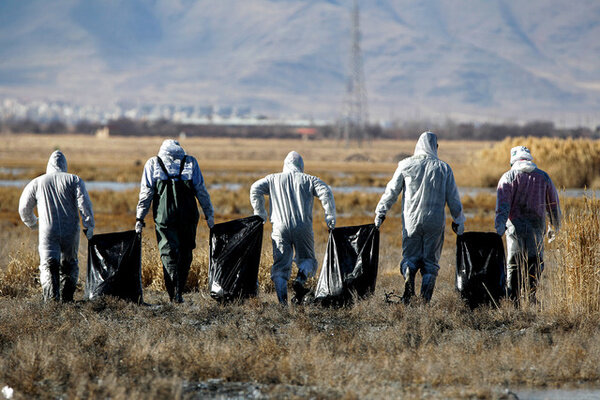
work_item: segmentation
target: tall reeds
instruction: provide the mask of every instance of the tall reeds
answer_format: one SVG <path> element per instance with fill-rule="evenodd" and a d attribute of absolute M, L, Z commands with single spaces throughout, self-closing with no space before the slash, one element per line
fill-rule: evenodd
<path fill-rule="evenodd" d="M 477 170 L 473 176 L 473 186 L 495 186 L 504 171 L 510 169 L 510 148 L 521 145 L 529 148 L 537 165 L 548 173 L 557 187 L 574 188 L 590 187 L 595 188 L 600 187 L 600 142 L 586 139 L 528 138 L 517 137 L 506 139 L 495 144 L 490 148 L 481 150 L 474 158 L 472 162 L 477 166 Z"/>
<path fill-rule="evenodd" d="M 566 208 L 561 230 L 557 239 L 556 259 L 557 269 L 552 287 L 553 295 L 548 299 L 552 302 L 548 305 L 558 311 L 565 311 L 586 314 L 600 311 L 600 201 L 594 197 L 585 197 L 574 202 Z"/>

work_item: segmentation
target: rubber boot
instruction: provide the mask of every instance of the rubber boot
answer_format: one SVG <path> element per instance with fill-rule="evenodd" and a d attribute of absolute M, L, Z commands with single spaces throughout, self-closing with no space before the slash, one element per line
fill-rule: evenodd
<path fill-rule="evenodd" d="M 78 272 L 79 274 L 78 266 L 76 262 L 64 262 L 61 264 L 60 283 L 61 292 L 60 297 L 62 302 L 72 302 L 74 298 L 74 294 L 76 290 L 76 286 L 78 278 Z"/>
<path fill-rule="evenodd" d="M 297 276 L 292 285 L 292 287 L 295 293 L 294 297 L 291 300 L 293 304 L 302 304 L 303 298 L 307 294 L 309 290 L 303 286 L 305 285 L 307 279 L 306 275 L 301 271 L 299 271 Z"/>
<path fill-rule="evenodd" d="M 409 304 L 415 292 L 415 282 L 416 272 L 409 269 L 407 269 L 405 278 L 404 293 L 402 297 L 402 302 L 405 304 Z"/>
<path fill-rule="evenodd" d="M 40 266 L 40 279 L 43 291 L 43 297 L 45 302 L 52 301 L 60 301 L 60 262 L 55 259 L 49 259 L 45 264 Z"/>
<path fill-rule="evenodd" d="M 273 280 L 279 303 L 283 305 L 287 306 L 287 280 L 282 278 L 274 278 Z"/>
<path fill-rule="evenodd" d="M 429 303 L 432 297 L 434 289 L 437 276 L 433 274 L 426 274 L 422 276 L 421 295 L 425 303 Z"/>

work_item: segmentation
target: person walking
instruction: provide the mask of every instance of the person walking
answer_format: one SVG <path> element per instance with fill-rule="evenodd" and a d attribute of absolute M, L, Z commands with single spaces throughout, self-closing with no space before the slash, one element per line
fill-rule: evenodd
<path fill-rule="evenodd" d="M 73 301 L 79 274 L 78 259 L 77 257 L 80 237 L 79 216 L 88 240 L 92 240 L 95 223 L 91 202 L 83 180 L 76 175 L 67 173 L 67 160 L 63 153 L 57 150 L 52 153 L 47 164 L 46 173 L 32 180 L 23 190 L 19 203 L 19 213 L 22 220 L 29 228 L 39 230 L 40 282 L 43 290 L 43 297 L 45 301 L 53 300 L 67 302 Z M 37 206 L 38 217 L 33 211 Z"/>
<path fill-rule="evenodd" d="M 145 225 L 144 219 L 152 205 L 155 228 L 163 269 L 165 284 L 170 300 L 177 303 L 183 303 L 183 293 L 192 260 L 192 252 L 196 245 L 195 239 L 199 215 L 196 199 L 200 202 L 208 228 L 214 227 L 214 211 L 201 171 L 195 158 L 187 154 L 176 140 L 164 140 L 157 155 L 146 162 L 141 180 L 139 200 L 137 207 L 135 230 L 140 234 Z"/>
<path fill-rule="evenodd" d="M 536 303 L 536 293 L 538 281 L 544 268 L 543 254 L 544 250 L 544 235 L 546 231 L 546 214 L 549 218 L 548 237 L 550 243 L 556 236 L 556 232 L 560 229 L 561 212 L 557 190 L 547 173 L 537 168 L 529 149 L 523 146 L 516 146 L 511 149 L 510 160 L 511 169 L 502 175 L 497 187 L 497 194 L 495 227 L 497 234 L 501 236 L 506 232 L 507 256 L 507 291 L 510 298 L 518 304 L 521 296 L 521 289 L 527 290 L 530 302 Z"/>
<path fill-rule="evenodd" d="M 287 305 L 287 286 L 291 273 L 292 262 L 294 259 L 299 270 L 292 286 L 295 293 L 292 302 L 300 304 L 308 291 L 305 287 L 306 280 L 315 274 L 318 265 L 315 256 L 312 217 L 314 197 L 318 197 L 321 202 L 325 212 L 325 221 L 329 229 L 334 229 L 336 221 L 335 204 L 333 194 L 329 186 L 317 177 L 304 173 L 304 161 L 298 152 L 292 151 L 286 157 L 284 161 L 283 172 L 269 175 L 255 182 L 250 189 L 250 199 L 255 215 L 259 215 L 266 222 L 268 215 L 265 206 L 265 195 L 270 197 L 270 220 L 272 224 L 272 241 L 274 262 L 272 266 L 271 275 L 280 304 Z"/>
<path fill-rule="evenodd" d="M 438 158 L 437 151 L 438 147 L 437 136 L 431 132 L 425 132 L 420 135 L 413 156 L 400 161 L 396 170 L 376 208 L 374 224 L 379 228 L 383 222 L 387 213 L 398 198 L 402 191 L 402 252 L 401 271 L 405 280 L 404 294 L 402 298 L 405 303 L 409 303 L 414 294 L 416 273 L 420 270 L 422 276 L 421 295 L 425 302 L 430 302 L 434 290 L 444 238 L 445 222 L 445 206 L 448 205 L 454 222 L 453 228 L 460 236 L 464 231 L 465 217 L 452 170 L 448 164 Z"/>

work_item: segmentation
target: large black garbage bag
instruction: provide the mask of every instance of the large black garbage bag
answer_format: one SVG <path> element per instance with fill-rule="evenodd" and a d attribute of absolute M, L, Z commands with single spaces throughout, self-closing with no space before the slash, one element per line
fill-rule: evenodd
<path fill-rule="evenodd" d="M 325 306 L 334 305 L 342 305 L 351 303 L 355 297 L 361 298 L 374 293 L 378 269 L 379 243 L 379 231 L 373 223 L 368 225 L 341 227 L 330 231 L 327 247 L 315 294 L 315 301 Z"/>
<path fill-rule="evenodd" d="M 94 235 L 88 243 L 88 259 L 87 278 L 85 292 L 85 298 L 90 300 L 105 295 L 110 295 L 143 304 L 143 297 L 141 275 L 141 237 L 134 231 L 129 231 Z"/>
<path fill-rule="evenodd" d="M 261 252 L 263 232 L 263 219 L 257 215 L 214 225 L 210 232 L 209 290 L 212 297 L 219 301 L 225 301 L 256 296 L 258 292 L 258 272 Z"/>
<path fill-rule="evenodd" d="M 501 236 L 492 232 L 468 232 L 457 236 L 457 244 L 456 255 L 457 259 L 456 280 L 456 287 L 469 306 L 474 308 L 482 304 L 498 303 L 499 299 L 505 295 L 505 284 L 506 280 L 505 267 L 505 257 L 504 248 Z"/>

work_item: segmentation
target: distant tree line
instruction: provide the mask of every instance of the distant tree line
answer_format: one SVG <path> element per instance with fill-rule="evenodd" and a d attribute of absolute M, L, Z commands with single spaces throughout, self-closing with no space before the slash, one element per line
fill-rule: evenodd
<path fill-rule="evenodd" d="M 43 123 L 28 119 L 18 120 L 0 120 L 0 132 L 50 134 L 71 133 L 93 135 L 101 128 L 108 127 L 110 136 L 150 136 L 175 137 L 183 134 L 195 137 L 233 137 L 256 138 L 297 138 L 302 136 L 298 131 L 298 127 L 287 125 L 237 125 L 215 124 L 183 124 L 163 119 L 154 121 L 134 120 L 122 117 L 103 124 L 83 120 L 71 126 L 59 120 Z M 456 123 L 449 121 L 439 124 L 433 124 L 421 121 L 409 121 L 401 123 L 395 123 L 389 126 L 371 125 L 366 128 L 371 139 L 416 139 L 423 131 L 432 130 L 445 140 L 500 140 L 512 136 L 595 138 L 600 138 L 600 125 L 594 130 L 585 127 L 571 128 L 557 128 L 552 121 L 535 121 L 524 124 Z M 341 138 L 340 126 L 332 125 L 314 127 L 316 133 L 308 137 L 312 139 L 323 138 Z"/>
<path fill-rule="evenodd" d="M 423 122 L 407 122 L 403 124 L 389 127 L 383 131 L 383 136 L 387 138 L 406 139 L 416 139 L 424 131 L 430 130 L 436 132 L 439 137 L 448 140 L 501 140 L 507 137 L 516 136 L 534 137 L 579 138 L 591 138 L 595 139 L 600 138 L 600 125 L 594 130 L 584 127 L 557 129 L 552 121 L 537 121 L 529 122 L 523 125 L 513 124 L 499 124 L 485 123 L 481 124 L 467 123 L 456 123 L 449 121 L 442 124 L 430 124 Z"/>

